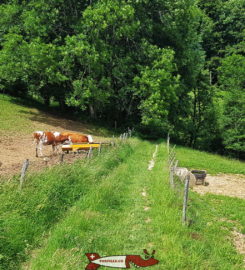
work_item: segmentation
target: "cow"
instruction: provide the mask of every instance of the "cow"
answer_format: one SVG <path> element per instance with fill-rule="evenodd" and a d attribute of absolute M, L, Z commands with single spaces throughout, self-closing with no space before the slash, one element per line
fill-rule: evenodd
<path fill-rule="evenodd" d="M 42 146 L 45 145 L 52 145 L 53 151 L 54 152 L 58 151 L 57 150 L 57 145 L 64 143 L 69 141 L 69 137 L 61 134 L 60 132 L 41 131 L 36 131 L 33 133 L 34 141 L 36 144 L 36 157 L 38 157 L 38 149 L 42 157 L 43 155 L 42 150 Z"/>
<path fill-rule="evenodd" d="M 68 132 L 64 132 L 60 134 L 63 135 L 61 136 L 68 137 L 68 139 L 70 143 L 81 143 L 85 142 L 89 143 L 93 143 L 93 139 L 91 135 L 85 135 L 77 133 Z"/>

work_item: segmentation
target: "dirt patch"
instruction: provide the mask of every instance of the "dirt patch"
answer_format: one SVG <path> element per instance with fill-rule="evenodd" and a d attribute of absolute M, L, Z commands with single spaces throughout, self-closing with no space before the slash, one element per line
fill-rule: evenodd
<path fill-rule="evenodd" d="M 243 262 L 244 260 L 244 266 L 245 264 L 245 235 L 235 230 L 232 232 L 233 238 L 233 242 L 238 252 L 244 256 Z"/>
<path fill-rule="evenodd" d="M 245 235 L 239 231 L 243 230 L 242 229 L 242 225 L 239 222 L 234 220 L 230 220 L 226 218 L 222 218 L 218 220 L 224 222 L 226 222 L 232 224 L 233 226 L 232 230 L 231 230 L 231 239 L 235 248 L 236 248 L 237 252 L 243 255 L 243 259 L 244 265 L 245 267 Z M 230 227 L 229 229 L 226 227 L 221 227 L 222 229 L 230 231 Z"/>
<path fill-rule="evenodd" d="M 158 150 L 158 145 L 156 145 L 155 152 L 153 153 L 152 160 L 149 161 L 148 170 L 152 170 L 154 168 L 155 164 L 155 160 Z"/>
<path fill-rule="evenodd" d="M 142 196 L 145 197 L 147 196 L 146 190 L 144 188 L 143 191 L 141 193 Z"/>
<path fill-rule="evenodd" d="M 208 175 L 207 176 L 205 180 L 208 184 L 207 186 L 199 185 L 193 186 L 193 190 L 201 194 L 211 193 L 219 195 L 223 195 L 233 197 L 237 197 L 243 199 L 245 199 L 245 175 L 231 174 L 219 174 L 214 176 Z"/>

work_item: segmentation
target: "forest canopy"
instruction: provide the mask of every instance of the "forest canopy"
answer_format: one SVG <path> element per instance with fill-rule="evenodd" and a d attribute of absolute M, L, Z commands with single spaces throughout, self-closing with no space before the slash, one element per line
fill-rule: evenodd
<path fill-rule="evenodd" d="M 234 155 L 239 158 L 245 158 L 245 28 L 245 0 L 85 0 L 4 0 L 0 6 L 0 90 L 5 93 L 24 97 L 29 96 L 41 98 L 47 106 L 52 101 L 57 101 L 62 109 L 69 107 L 99 121 L 105 120 L 112 125 L 116 121 L 118 126 L 135 126 L 150 137 L 164 137 L 168 132 L 175 141 L 192 147 Z"/>

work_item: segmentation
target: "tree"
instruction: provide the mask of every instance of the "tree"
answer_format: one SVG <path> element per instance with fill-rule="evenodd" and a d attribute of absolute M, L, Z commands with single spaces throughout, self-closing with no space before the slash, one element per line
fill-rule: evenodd
<path fill-rule="evenodd" d="M 177 95 L 179 90 L 179 75 L 175 76 L 176 66 L 174 63 L 174 52 L 169 49 L 160 49 L 155 46 L 145 44 L 147 55 L 153 59 L 148 66 L 143 66 L 140 75 L 135 77 L 134 81 L 136 85 L 134 94 L 140 97 L 139 109 L 141 113 L 141 120 L 142 124 L 151 128 L 152 129 L 157 129 L 162 128 L 162 132 L 168 130 L 173 129 L 172 123 L 169 122 L 170 106 L 176 106 L 178 99 Z"/>
<path fill-rule="evenodd" d="M 227 57 L 222 60 L 222 64 L 219 70 L 220 76 L 219 74 L 220 87 L 223 91 L 224 106 L 222 123 L 223 125 L 223 139 L 225 148 L 241 155 L 245 153 L 245 93 L 244 89 L 245 83 L 245 57 L 241 55 L 237 54 L 232 55 Z"/>

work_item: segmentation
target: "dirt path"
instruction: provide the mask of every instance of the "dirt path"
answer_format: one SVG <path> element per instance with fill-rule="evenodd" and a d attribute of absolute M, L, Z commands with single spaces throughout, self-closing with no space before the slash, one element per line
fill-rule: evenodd
<path fill-rule="evenodd" d="M 201 194 L 210 193 L 227 196 L 240 198 L 245 200 L 245 175 L 231 174 L 219 174 L 214 176 L 208 175 L 205 180 L 208 184 L 207 186 L 199 185 L 193 186 L 193 190 Z M 231 235 L 232 240 L 235 247 L 238 253 L 242 254 L 244 257 L 244 267 L 245 265 L 245 235 L 241 233 L 239 229 L 238 229 L 235 223 Z M 224 219 L 224 220 L 228 222 L 233 223 L 235 222 Z"/>
<path fill-rule="evenodd" d="M 155 150 L 152 157 L 152 160 L 149 161 L 148 170 L 152 170 L 154 168 L 155 164 L 155 160 L 158 150 L 158 145 L 156 145 Z"/>
<path fill-rule="evenodd" d="M 0 177 L 3 176 L 4 178 L 13 176 L 20 173 L 22 165 L 25 159 L 29 159 L 30 165 L 28 171 L 37 171 L 42 169 L 46 167 L 44 159 L 35 157 L 35 146 L 33 140 L 32 133 L 25 134 L 25 131 L 20 131 L 20 133 L 7 133 L 3 135 L 0 131 Z M 63 132 L 64 131 L 81 132 L 79 133 L 89 134 L 93 135 L 94 141 L 98 140 L 101 141 L 101 137 L 95 136 L 94 131 L 87 125 L 71 120 L 64 119 L 47 114 L 42 114 L 41 116 L 37 114 L 36 118 L 32 118 L 32 130 L 46 130 Z M 56 164 L 58 160 L 58 156 L 52 156 L 52 146 L 43 146 L 43 152 L 44 156 L 50 157 L 49 165 Z M 71 156 L 65 160 L 71 160 Z M 107 139 L 103 138 L 102 140 L 104 141 Z"/>
<path fill-rule="evenodd" d="M 229 174 L 219 174 L 214 176 L 208 175 L 207 176 L 205 180 L 205 181 L 209 183 L 207 186 L 199 185 L 194 186 L 193 190 L 201 194 L 210 193 L 227 196 L 236 197 L 243 199 L 245 199 L 245 175 Z"/>

